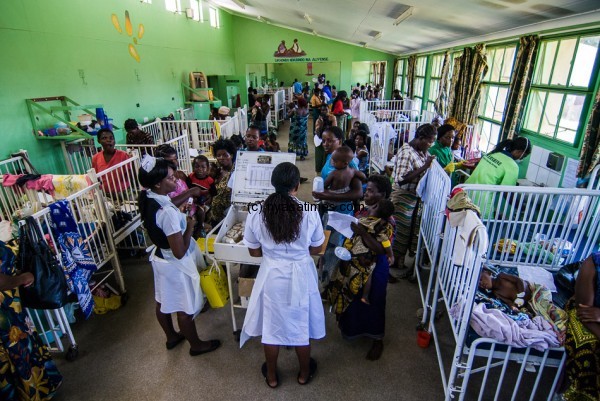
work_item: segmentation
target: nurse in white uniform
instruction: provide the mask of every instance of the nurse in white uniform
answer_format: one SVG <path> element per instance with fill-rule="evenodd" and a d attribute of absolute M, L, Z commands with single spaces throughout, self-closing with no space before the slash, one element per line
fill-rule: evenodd
<path fill-rule="evenodd" d="M 148 190 L 139 192 L 139 208 L 143 223 L 152 241 L 156 246 L 150 257 L 154 275 L 156 310 L 157 319 L 167 337 L 166 348 L 171 350 L 185 339 L 190 343 L 190 355 L 194 356 L 213 351 L 221 345 L 219 340 L 203 341 L 199 339 L 194 320 L 195 316 L 201 311 L 204 301 L 204 297 L 200 287 L 198 268 L 206 267 L 202 255 L 195 241 L 191 238 L 195 222 L 193 217 L 186 217 L 171 201 L 167 194 L 173 191 L 176 185 L 175 165 L 167 160 L 146 155 L 142 161 L 139 173 L 139 182 Z M 174 330 L 171 313 L 176 313 L 180 332 Z"/>
<path fill-rule="evenodd" d="M 325 239 L 321 222 L 317 210 L 309 211 L 308 205 L 295 198 L 300 180 L 300 172 L 294 164 L 285 162 L 275 167 L 270 181 L 276 191 L 262 203 L 250 208 L 245 227 L 244 242 L 252 256 L 263 258 L 252 292 L 241 335 L 240 347 L 251 337 L 262 336 L 266 361 L 261 368 L 268 386 L 274 388 L 280 384 L 277 369 L 277 360 L 280 346 L 294 346 L 300 366 L 297 378 L 298 384 L 308 384 L 316 371 L 316 362 L 310 356 L 310 339 L 319 339 L 325 336 L 324 312 L 318 288 L 317 272 L 311 256 L 320 252 Z"/>

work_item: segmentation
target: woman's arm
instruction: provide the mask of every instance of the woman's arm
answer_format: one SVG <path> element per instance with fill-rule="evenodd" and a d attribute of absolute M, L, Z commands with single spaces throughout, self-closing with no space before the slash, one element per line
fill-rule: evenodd
<path fill-rule="evenodd" d="M 178 259 L 182 259 L 185 255 L 189 247 L 193 231 L 196 221 L 193 216 L 187 216 L 187 225 L 184 234 L 180 232 L 175 233 L 167 237 L 171 251 L 172 251 L 174 256 Z"/>
<path fill-rule="evenodd" d="M 600 308 L 594 307 L 594 284 L 596 280 L 596 271 L 593 259 L 590 255 L 581 265 L 575 286 L 575 300 L 577 304 L 577 315 L 583 325 L 591 331 L 596 337 L 600 339 Z"/>
<path fill-rule="evenodd" d="M 324 246 L 327 244 L 323 243 L 322 245 L 313 247 L 314 246 L 310 246 L 309 249 L 309 254 L 312 255 L 317 255 L 321 254 L 322 251 Z"/>
<path fill-rule="evenodd" d="M 413 170 L 409 172 L 402 177 L 402 181 L 398 181 L 398 185 L 401 185 L 412 182 L 417 178 L 430 167 L 432 162 L 434 159 L 434 157 L 430 155 L 424 165 L 419 168 Z"/>
<path fill-rule="evenodd" d="M 336 201 L 352 201 L 361 199 L 363 194 L 362 191 L 362 184 L 360 180 L 356 177 L 352 179 L 350 186 L 350 191 L 345 193 L 333 193 L 327 190 L 323 192 L 312 192 L 313 197 L 317 199 L 323 200 Z"/>
<path fill-rule="evenodd" d="M 34 277 L 31 272 L 26 272 L 15 276 L 11 276 L 0 273 L 0 291 L 6 291 L 11 290 L 18 287 L 22 285 L 26 287 L 30 285 L 34 282 Z"/>
<path fill-rule="evenodd" d="M 379 255 L 385 253 L 385 249 L 381 243 L 376 240 L 376 238 L 371 235 L 364 227 L 359 224 L 355 223 L 351 223 L 351 229 L 356 235 L 360 235 L 365 245 L 373 252 Z"/>
<path fill-rule="evenodd" d="M 261 257 L 263 256 L 262 251 L 262 247 L 260 247 L 255 249 L 249 248 L 248 249 L 250 256 L 255 257 Z"/>

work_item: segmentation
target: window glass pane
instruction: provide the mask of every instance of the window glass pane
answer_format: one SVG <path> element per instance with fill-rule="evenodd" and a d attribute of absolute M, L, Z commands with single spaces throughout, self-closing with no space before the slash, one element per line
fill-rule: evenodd
<path fill-rule="evenodd" d="M 200 17 L 199 6 L 198 0 L 190 0 L 190 7 L 193 11 L 194 16 L 193 17 L 194 20 L 199 21 L 200 21 Z"/>
<path fill-rule="evenodd" d="M 423 97 L 424 83 L 425 79 L 423 78 L 415 78 L 415 85 L 414 96 L 416 96 Z"/>
<path fill-rule="evenodd" d="M 574 63 L 569 85 L 572 86 L 588 87 L 592 73 L 600 40 L 600 36 L 596 36 L 594 37 L 588 37 L 580 39 L 576 57 Z"/>
<path fill-rule="evenodd" d="M 486 103 L 483 115 L 488 118 L 493 118 L 494 106 L 495 105 L 498 92 L 498 87 L 496 86 L 489 86 L 487 92 Z"/>
<path fill-rule="evenodd" d="M 218 27 L 217 16 L 217 10 L 214 8 L 210 7 L 209 10 L 209 19 L 211 27 Z"/>
<path fill-rule="evenodd" d="M 559 127 L 556 138 L 570 143 L 574 143 L 576 134 L 578 128 L 583 107 L 585 100 L 585 96 L 575 95 L 567 95 L 565 101 L 560 119 Z"/>
<path fill-rule="evenodd" d="M 444 56 L 442 55 L 436 55 L 432 57 L 432 65 L 431 76 L 434 77 L 441 77 L 441 73 L 443 65 Z"/>
<path fill-rule="evenodd" d="M 542 115 L 542 120 L 540 129 L 539 134 L 547 136 L 554 137 L 556 127 L 561 106 L 562 106 L 563 94 L 550 92 L 547 97 L 546 106 L 544 111 Z"/>
<path fill-rule="evenodd" d="M 432 79 L 431 81 L 430 79 L 429 94 L 428 99 L 434 101 L 437 99 L 439 91 L 439 86 L 440 80 L 438 79 Z"/>
<path fill-rule="evenodd" d="M 552 70 L 552 66 L 558 42 L 559 41 L 552 41 L 543 43 L 540 55 L 538 59 L 535 75 L 534 83 L 539 84 L 548 84 L 550 80 L 550 74 Z"/>
<path fill-rule="evenodd" d="M 547 92 L 532 90 L 529 96 L 529 105 L 525 119 L 525 128 L 532 131 L 537 132 L 538 130 L 544 103 Z"/>
<path fill-rule="evenodd" d="M 569 39 L 561 40 L 558 51 L 554 68 L 552 75 L 551 84 L 556 85 L 566 86 L 569 73 L 577 41 L 574 37 L 573 39 Z"/>
<path fill-rule="evenodd" d="M 515 57 L 516 47 L 510 47 L 506 49 L 504 55 L 504 61 L 499 81 L 503 82 L 510 83 L 511 75 Z"/>
<path fill-rule="evenodd" d="M 416 69 L 416 75 L 419 76 L 425 76 L 426 68 L 426 62 L 427 58 L 426 56 L 422 56 L 417 58 Z"/>
<path fill-rule="evenodd" d="M 506 100 L 508 91 L 508 89 L 504 87 L 499 87 L 498 90 L 498 95 L 496 99 L 496 103 L 494 107 L 494 110 L 492 118 L 498 121 L 502 121 L 503 119 L 503 114 Z"/>
<path fill-rule="evenodd" d="M 494 62 L 496 51 L 495 47 L 492 49 L 488 49 L 487 59 L 488 65 L 488 69 L 483 79 L 485 81 L 490 81 L 491 77 L 492 68 L 490 67 Z"/>
<path fill-rule="evenodd" d="M 493 62 L 490 66 L 491 73 L 490 76 L 490 81 L 497 82 L 500 80 L 500 75 L 503 57 L 504 51 L 503 47 L 498 49 L 496 49 L 496 51 L 495 56 Z"/>
<path fill-rule="evenodd" d="M 413 103 L 413 109 L 416 110 L 420 111 L 421 110 L 422 100 L 419 98 L 414 98 Z"/>
<path fill-rule="evenodd" d="M 435 110 L 435 106 L 433 102 L 428 102 L 427 105 L 427 110 L 433 113 L 437 112 Z"/>

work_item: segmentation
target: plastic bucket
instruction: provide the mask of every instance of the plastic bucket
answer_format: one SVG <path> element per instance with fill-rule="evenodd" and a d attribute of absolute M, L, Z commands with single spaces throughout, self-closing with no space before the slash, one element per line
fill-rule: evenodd
<path fill-rule="evenodd" d="M 419 347 L 424 348 L 428 348 L 431 338 L 431 333 L 425 330 L 418 330 L 417 333 L 417 343 Z"/>

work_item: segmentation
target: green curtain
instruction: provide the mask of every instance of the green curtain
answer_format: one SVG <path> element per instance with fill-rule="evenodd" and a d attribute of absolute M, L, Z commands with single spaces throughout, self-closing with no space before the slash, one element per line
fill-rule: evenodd
<path fill-rule="evenodd" d="M 455 60 L 448 104 L 448 116 L 468 125 L 473 125 L 476 121 L 480 96 L 481 83 L 483 78 L 488 70 L 487 59 L 485 52 L 485 44 L 479 44 L 472 48 L 464 48 L 463 54 Z"/>
<path fill-rule="evenodd" d="M 510 85 L 504 111 L 504 120 L 501 129 L 499 140 L 511 139 L 519 132 L 526 100 L 528 96 L 535 67 L 536 56 L 539 48 L 540 39 L 537 35 L 521 36 L 517 54 L 512 72 Z"/>
<path fill-rule="evenodd" d="M 416 69 L 416 65 L 417 55 L 411 55 L 408 59 L 407 82 L 407 96 L 409 99 L 413 99 L 414 92 L 414 88 Z"/>
<path fill-rule="evenodd" d="M 448 89 L 449 67 L 449 61 L 450 59 L 449 52 L 445 52 L 441 74 L 441 78 L 439 84 L 438 96 L 434 104 L 435 109 L 438 115 L 445 117 L 447 112 L 448 100 Z"/>
<path fill-rule="evenodd" d="M 578 177 L 582 178 L 590 174 L 595 167 L 600 161 L 600 136 L 599 132 L 600 124 L 600 89 L 596 95 L 592 111 L 589 118 L 580 155 L 580 162 L 578 170 Z"/>

